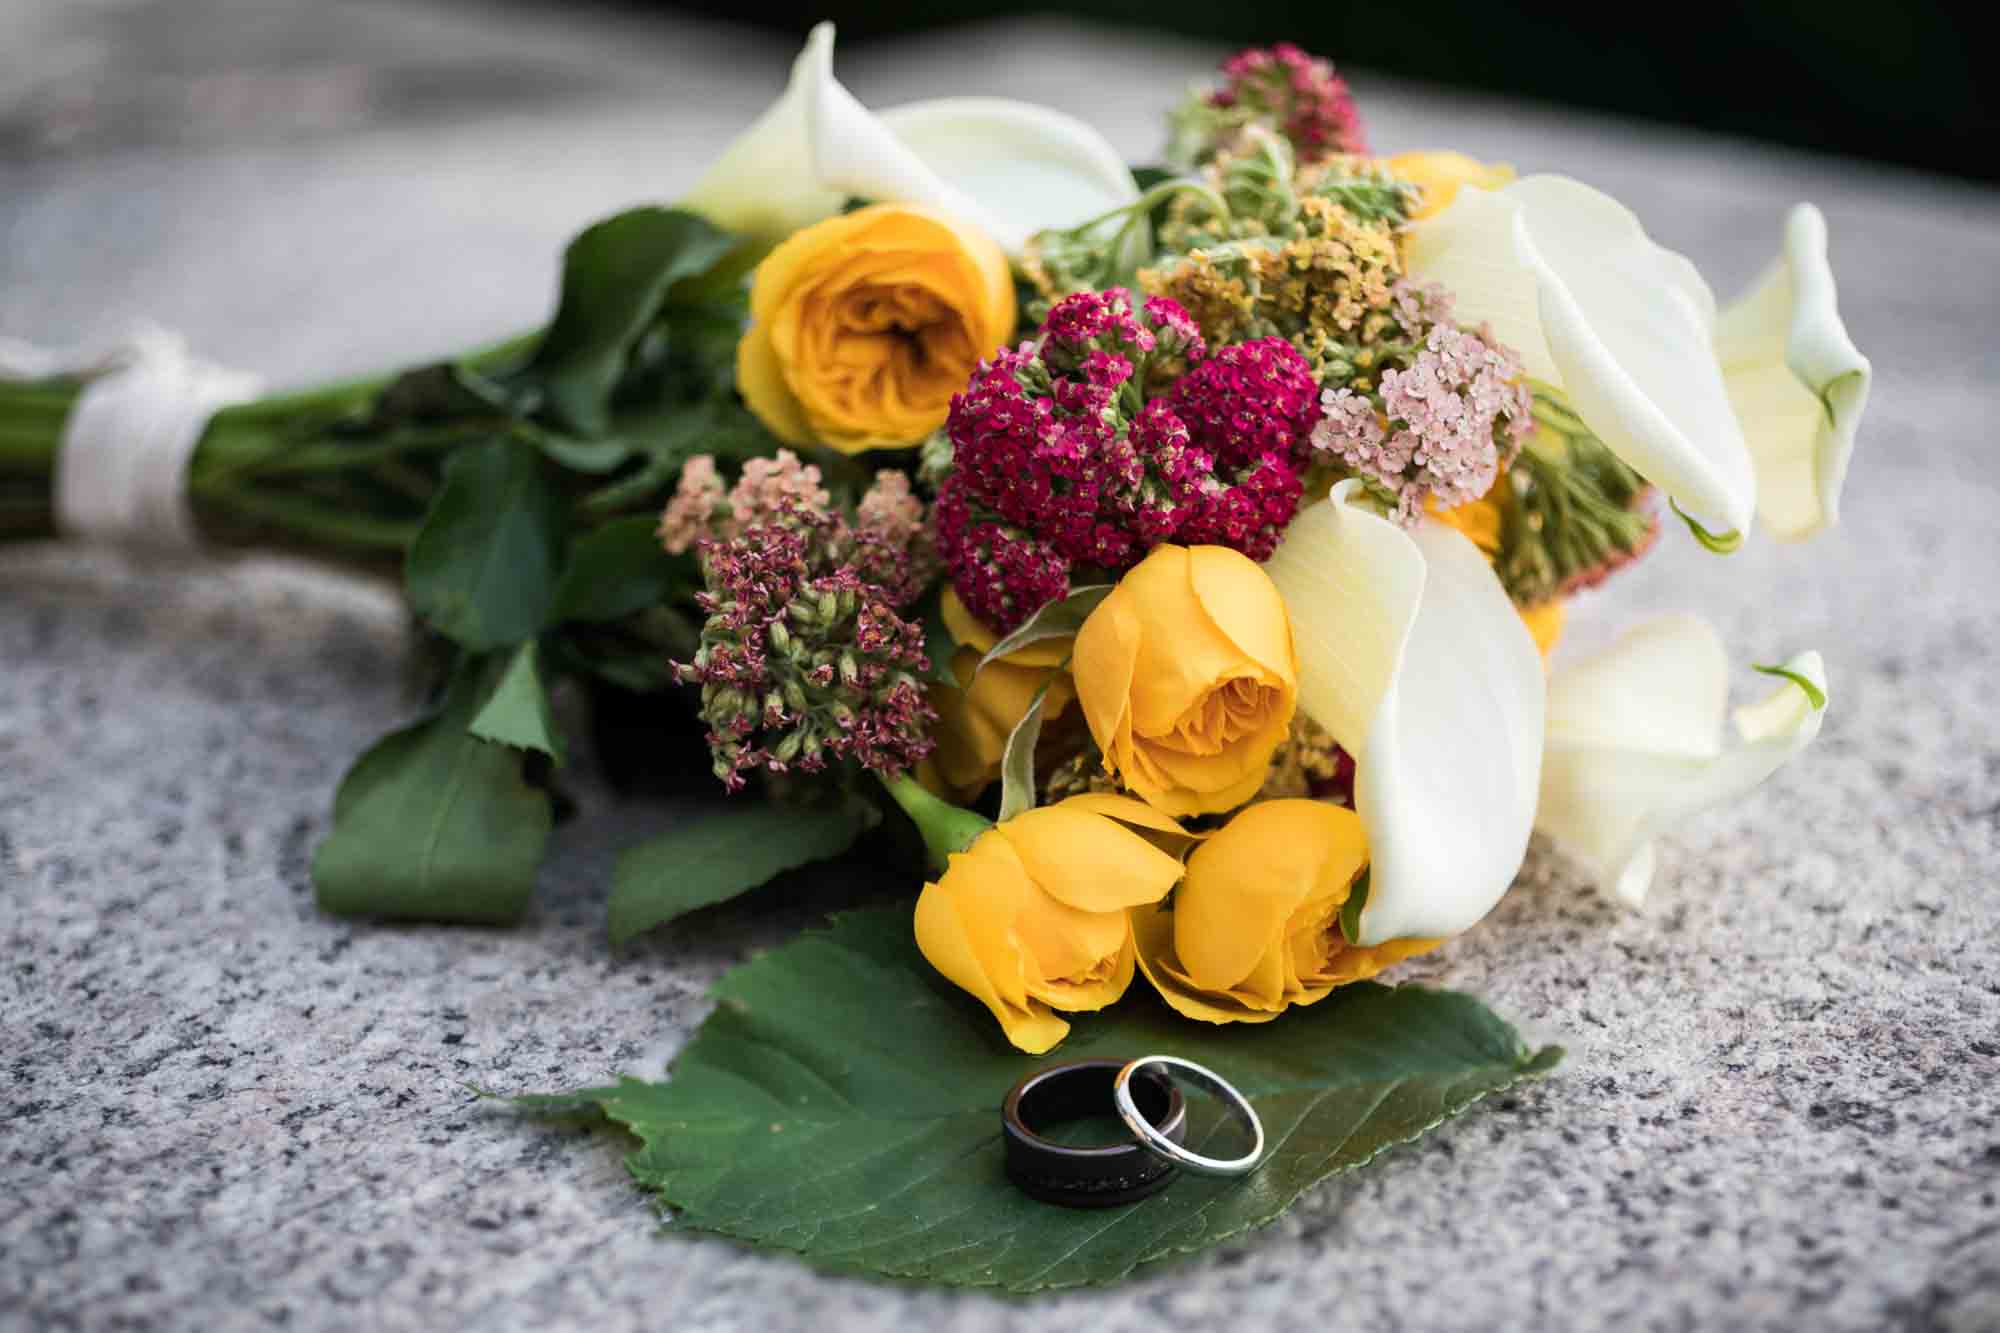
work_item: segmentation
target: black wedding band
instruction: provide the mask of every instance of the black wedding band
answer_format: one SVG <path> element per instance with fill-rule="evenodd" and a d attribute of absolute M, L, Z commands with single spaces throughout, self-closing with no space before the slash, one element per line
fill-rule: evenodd
<path fill-rule="evenodd" d="M 1114 1114 L 1114 1082 L 1126 1062 L 1118 1060 L 1085 1060 L 1049 1067 L 1026 1076 L 1010 1090 L 1001 1108 L 1007 1173 L 1015 1185 L 1037 1200 L 1072 1207 L 1106 1207 L 1139 1200 L 1166 1186 L 1178 1173 L 1177 1167 L 1135 1141 L 1096 1147 L 1068 1146 L 1043 1137 L 1037 1130 L 1066 1120 Z M 1182 1094 L 1167 1075 L 1148 1069 L 1135 1071 L 1128 1083 L 1133 1102 L 1155 1133 L 1178 1144 L 1186 1132 L 1186 1105 Z"/>

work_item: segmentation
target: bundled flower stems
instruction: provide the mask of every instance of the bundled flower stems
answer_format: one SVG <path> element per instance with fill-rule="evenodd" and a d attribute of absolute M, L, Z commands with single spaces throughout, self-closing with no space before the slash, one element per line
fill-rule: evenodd
<path fill-rule="evenodd" d="M 1723 726 L 1730 657 L 1706 622 L 1686 616 L 1636 627 L 1598 656 L 1548 667 L 1568 602 L 1671 537 L 1726 554 L 1757 531 L 1796 541 L 1832 526 L 1871 371 L 1840 325 L 1821 215 L 1800 204 L 1762 281 L 1729 306 L 1621 205 L 1585 184 L 1436 151 L 1377 155 L 1333 65 L 1286 46 L 1240 52 L 1168 118 L 1161 166 L 1128 167 L 1091 126 L 1039 106 L 963 98 L 868 111 L 832 77 L 832 28 L 818 28 L 779 99 L 676 206 L 620 213 L 575 239 L 547 329 L 445 365 L 270 399 L 154 341 L 96 361 L 0 356 L 0 523 L 6 532 L 284 546 L 391 572 L 453 663 L 432 713 L 361 755 L 341 786 L 313 877 L 329 912 L 499 922 L 523 911 L 555 812 L 565 750 L 550 691 L 657 696 L 700 721 L 659 767 L 710 770 L 756 857 L 704 857 L 695 825 L 627 853 L 611 909 L 622 934 L 849 847 L 887 818 L 930 858 L 911 878 L 916 946 L 1024 1051 L 1051 1050 L 1070 1021 L 1146 985 L 1190 1021 L 1261 1024 L 1473 928 L 1509 887 L 1538 828 L 1624 903 L 1645 898 L 1657 837 L 1686 815 L 1751 789 L 1814 738 L 1829 700 L 1825 667 L 1810 650 L 1764 664 L 1771 691 Z"/>

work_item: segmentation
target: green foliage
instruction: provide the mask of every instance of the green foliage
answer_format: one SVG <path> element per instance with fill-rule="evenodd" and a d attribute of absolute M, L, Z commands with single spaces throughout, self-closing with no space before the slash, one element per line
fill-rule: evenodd
<path fill-rule="evenodd" d="M 406 592 L 412 608 L 436 629 L 474 653 L 515 644 L 536 634 L 548 621 L 567 540 L 568 520 L 565 503 L 543 459 L 532 449 L 507 438 L 458 448 L 446 464 L 444 482 L 411 549 L 405 567 Z"/>
<path fill-rule="evenodd" d="M 1044 720 L 1047 695 L 1054 675 L 1037 689 L 1028 707 L 1011 732 L 1001 760 L 1002 793 L 997 819 L 1004 822 L 1036 806 L 1035 759 Z"/>
<path fill-rule="evenodd" d="M 1093 585 L 1075 589 L 1062 599 L 1046 604 L 1024 623 L 998 641 L 979 663 L 980 667 L 1010 655 L 1032 644 L 1050 639 L 1072 637 L 1079 632 L 1084 622 L 1112 591 L 1112 585 Z"/>
<path fill-rule="evenodd" d="M 558 424 L 586 435 L 602 435 L 610 422 L 610 402 L 635 343 L 657 316 L 674 283 L 710 272 L 736 245 L 736 238 L 689 212 L 641 207 L 615 216 L 584 231 L 566 250 L 558 310 L 525 373 L 545 391 L 547 411 Z"/>
<path fill-rule="evenodd" d="M 1510 1027 L 1469 996 L 1360 983 L 1266 1025 L 1196 1025 L 1135 996 L 1104 1016 L 1084 1016 L 1059 1054 L 1039 1060 L 1007 1047 L 987 1012 L 937 979 L 915 950 L 907 908 L 852 914 L 731 971 L 715 988 L 716 1007 L 663 1084 L 635 1080 L 522 1103 L 541 1111 L 593 1104 L 642 1141 L 628 1163 L 636 1180 L 677 1212 L 678 1225 L 791 1252 L 831 1269 L 1021 1292 L 1115 1281 L 1140 1265 L 1208 1248 L 1278 1216 L 1313 1184 L 1417 1137 L 1486 1096 L 1556 1065 L 1560 1049 L 1529 1050 Z M 1160 1194 L 1116 1210 L 1071 1210 L 1032 1201 L 1004 1178 L 998 1108 L 1006 1090 L 1025 1073 L 1054 1059 L 1174 1054 L 1214 1067 L 1247 1095 L 1262 1117 L 1272 1151 L 1257 1174 L 1232 1182 L 1183 1176 Z M 1220 1154 L 1237 1133 L 1205 1098 L 1192 1099 L 1189 1147 Z"/>
<path fill-rule="evenodd" d="M 531 639 L 517 648 L 493 693 L 467 728 L 471 736 L 520 749 L 533 750 L 561 761 L 561 738 L 554 725 L 539 665 L 539 645 Z"/>
<path fill-rule="evenodd" d="M 1372 867 L 1364 869 L 1352 887 L 1339 915 L 1339 924 L 1342 935 L 1351 944 L 1358 944 L 1360 936 L 1360 918 L 1367 905 L 1371 886 Z"/>
<path fill-rule="evenodd" d="M 312 871 L 319 907 L 337 915 L 484 924 L 512 923 L 526 908 L 552 820 L 549 798 L 524 779 L 522 752 L 471 735 L 468 728 L 491 707 L 494 666 L 460 668 L 437 716 L 389 735 L 361 756 L 345 776 L 334 802 L 334 830 L 315 855 Z"/>
<path fill-rule="evenodd" d="M 788 869 L 841 855 L 876 820 L 875 810 L 858 801 L 820 808 L 799 808 L 745 799 L 720 810 L 692 814 L 674 829 L 622 854 L 615 869 L 609 912 L 609 933 L 613 945 L 622 945 L 647 930 L 696 909 L 721 902 L 759 886 Z"/>
<path fill-rule="evenodd" d="M 1644 479 L 1620 460 L 1577 417 L 1560 392 L 1545 384 L 1533 385 L 1535 430 L 1509 469 L 1506 489 L 1496 492 L 1501 504 L 1501 540 L 1494 567 L 1512 600 L 1530 607 L 1588 586 L 1645 550 L 1657 536 L 1657 525 L 1646 499 L 1650 489 Z"/>
<path fill-rule="evenodd" d="M 924 649 L 930 665 L 926 680 L 961 689 L 970 683 L 958 681 L 953 665 L 959 644 L 942 616 L 942 584 L 925 597 L 918 608 L 924 633 Z"/>
<path fill-rule="evenodd" d="M 699 575 L 691 557 L 670 555 L 660 546 L 655 515 L 645 514 L 612 520 L 575 541 L 567 566 L 555 592 L 553 618 L 558 622 L 615 620 L 690 592 L 699 586 Z"/>

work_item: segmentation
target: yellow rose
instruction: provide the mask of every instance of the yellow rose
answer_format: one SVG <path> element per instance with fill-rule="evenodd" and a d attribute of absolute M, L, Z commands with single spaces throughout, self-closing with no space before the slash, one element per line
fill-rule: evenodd
<path fill-rule="evenodd" d="M 930 701 L 939 718 L 930 733 L 938 743 L 927 767 L 918 771 L 928 787 L 951 800 L 970 800 L 1000 776 L 1000 760 L 1007 752 L 1007 739 L 1046 681 L 1049 695 L 1042 703 L 1042 721 L 1052 722 L 1066 711 L 1077 694 L 1061 664 L 1069 660 L 1071 638 L 1045 639 L 979 667 L 979 663 L 1001 638 L 969 611 L 947 583 L 940 606 L 945 626 L 959 645 L 951 660 L 951 671 L 963 689 L 941 684 L 930 687 Z"/>
<path fill-rule="evenodd" d="M 1106 764 L 1124 786 L 1167 814 L 1182 816 L 1228 810 L 1250 799 L 1264 782 L 1273 752 L 1288 733 L 1296 706 L 1297 664 L 1289 618 L 1278 590 L 1257 563 L 1228 547 L 1162 545 L 1129 572 L 1084 623 L 1075 641 L 1071 669 L 1082 711 Z"/>
<path fill-rule="evenodd" d="M 1488 190 L 1499 189 L 1515 178 L 1513 166 L 1506 164 L 1487 164 L 1457 151 L 1439 150 L 1406 153 L 1388 159 L 1385 165 L 1393 176 L 1419 185 L 1423 195 L 1409 219 L 1416 221 L 1439 213 L 1451 203 L 1462 186 L 1469 185 Z"/>
<path fill-rule="evenodd" d="M 1000 1023 L 1009 1043 L 1037 1055 L 1058 1044 L 1070 1027 L 1055 1011 L 1089 1011 L 1109 1006 L 1124 994 L 1133 976 L 1135 958 L 1129 909 L 1159 901 L 1182 876 L 1181 860 L 1152 839 L 1180 849 L 1188 839 L 1175 824 L 1135 800 L 1092 794 L 1028 811 L 979 835 L 965 851 L 952 854 L 943 876 L 924 887 L 915 909 L 915 936 L 921 952 L 941 974 L 982 1002 Z"/>
<path fill-rule="evenodd" d="M 846 453 L 917 443 L 944 422 L 952 395 L 964 387 L 979 361 L 1010 339 L 1017 319 L 1013 282 L 1005 255 L 991 238 L 931 209 L 884 203 L 828 219 L 796 233 L 770 253 L 756 268 L 750 303 L 751 325 L 738 346 L 737 382 L 747 404 L 774 434 L 790 444 L 824 443 Z"/>
<path fill-rule="evenodd" d="M 1214 1022 L 1268 1022 L 1291 1005 L 1312 1004 L 1340 985 L 1370 977 L 1388 966 L 1438 945 L 1437 939 L 1401 939 L 1370 948 L 1349 947 L 1339 925 L 1340 912 L 1369 858 L 1361 819 L 1351 810 L 1310 799 L 1262 801 L 1242 811 L 1195 850 L 1170 910 L 1141 905 L 1131 911 L 1140 968 L 1170 1006 L 1188 1017 Z"/>

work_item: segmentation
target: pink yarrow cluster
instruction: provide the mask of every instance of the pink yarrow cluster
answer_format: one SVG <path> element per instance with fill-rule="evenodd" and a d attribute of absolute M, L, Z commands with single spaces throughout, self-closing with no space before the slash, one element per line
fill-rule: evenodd
<path fill-rule="evenodd" d="M 906 771 L 931 750 L 933 714 L 920 679 L 928 668 L 922 626 L 896 614 L 922 588 L 923 578 L 910 571 L 908 551 L 866 530 L 853 530 L 841 516 L 789 501 L 733 538 L 704 537 L 698 546 L 707 589 L 696 597 L 707 618 L 694 659 L 677 667 L 683 683 L 699 683 L 715 771 L 730 791 L 742 788 L 749 769 L 817 771 L 842 758 L 888 776 Z"/>
<path fill-rule="evenodd" d="M 712 455 L 694 455 L 683 467 L 675 493 L 664 510 L 658 533 L 668 553 L 679 554 L 693 548 L 704 537 L 731 537 L 793 503 L 814 511 L 824 511 L 830 500 L 818 467 L 803 463 L 791 450 L 781 448 L 774 456 L 748 459 L 735 486 L 725 488 Z"/>
<path fill-rule="evenodd" d="M 1156 297 L 1134 309 L 1130 293 L 1116 289 L 1072 295 L 1050 309 L 1041 339 L 983 362 L 966 390 L 954 398 L 946 429 L 953 447 L 953 471 L 942 486 L 934 513 L 939 549 L 960 598 L 987 625 L 1004 633 L 1067 592 L 1077 569 L 1112 577 L 1165 541 L 1224 544 L 1265 559 L 1297 506 L 1310 433 L 1321 412 L 1310 367 L 1286 342 L 1272 338 L 1209 352 L 1184 308 Z"/>
<path fill-rule="evenodd" d="M 1394 311 L 1418 348 L 1407 367 L 1383 370 L 1378 391 L 1368 396 L 1347 388 L 1326 392 L 1322 404 L 1324 416 L 1312 434 L 1311 445 L 1394 496 L 1398 518 L 1411 522 L 1429 500 L 1447 509 L 1484 496 L 1532 428 L 1532 402 L 1518 357 L 1482 330 L 1468 330 L 1451 321 L 1449 299 L 1440 286 L 1403 283 L 1394 291 Z"/>
<path fill-rule="evenodd" d="M 1208 96 L 1210 105 L 1223 110 L 1243 108 L 1265 115 L 1291 141 L 1301 160 L 1310 161 L 1332 154 L 1367 154 L 1366 140 L 1350 90 L 1330 61 L 1311 56 L 1289 42 L 1266 48 L 1247 48 L 1230 57 L 1220 68 L 1226 82 Z"/>

